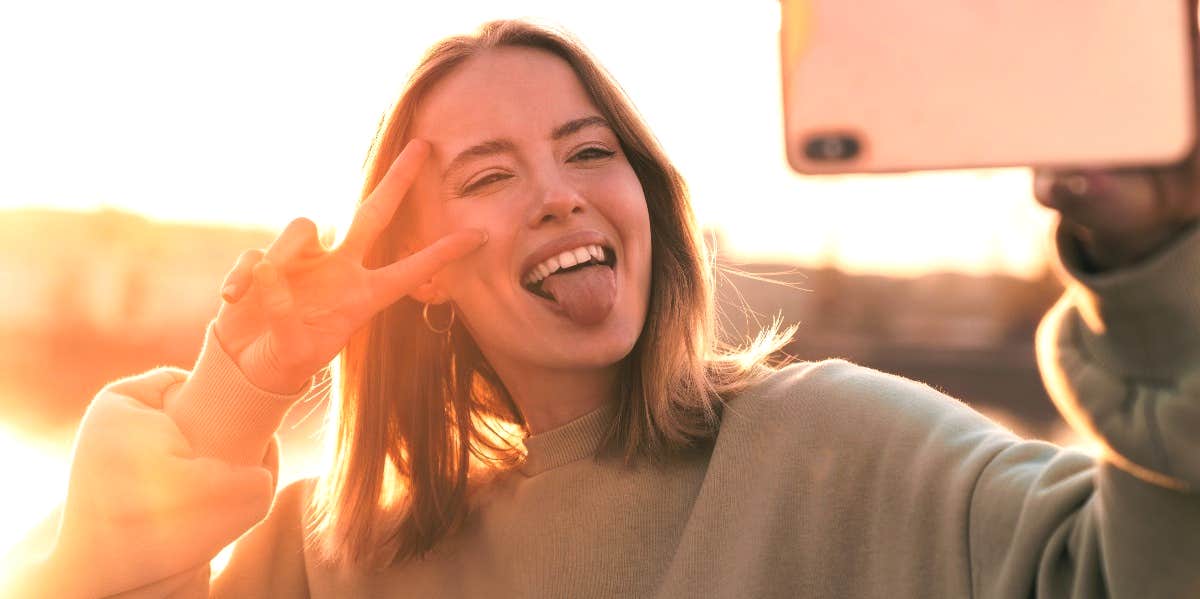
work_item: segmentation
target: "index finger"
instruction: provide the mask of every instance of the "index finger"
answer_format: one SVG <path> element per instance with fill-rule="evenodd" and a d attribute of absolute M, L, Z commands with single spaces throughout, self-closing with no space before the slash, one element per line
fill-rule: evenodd
<path fill-rule="evenodd" d="M 389 168 L 387 172 L 379 183 L 358 208 L 342 245 L 343 249 L 360 260 L 365 255 L 369 247 L 390 222 L 430 151 L 428 143 L 415 139 L 410 141 Z"/>
<path fill-rule="evenodd" d="M 410 292 L 422 283 L 428 280 L 446 265 L 465 256 L 486 243 L 488 236 L 485 231 L 472 229 L 450 233 L 421 250 L 395 263 L 373 271 L 372 300 L 372 313 L 382 309 Z"/>

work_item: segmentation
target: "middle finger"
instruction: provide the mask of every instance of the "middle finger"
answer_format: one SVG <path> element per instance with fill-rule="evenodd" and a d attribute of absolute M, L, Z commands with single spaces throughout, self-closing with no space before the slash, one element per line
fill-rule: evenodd
<path fill-rule="evenodd" d="M 342 245 L 343 249 L 359 260 L 363 258 L 371 245 L 381 232 L 387 227 L 431 150 L 425 141 L 413 139 L 404 149 L 392 164 L 384 177 L 358 208 Z"/>

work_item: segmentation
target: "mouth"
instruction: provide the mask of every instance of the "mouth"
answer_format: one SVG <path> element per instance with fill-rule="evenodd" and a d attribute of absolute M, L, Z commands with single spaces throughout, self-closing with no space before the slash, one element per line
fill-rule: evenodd
<path fill-rule="evenodd" d="M 602 266 L 614 269 L 617 262 L 615 251 L 604 244 L 587 244 L 558 253 L 529 269 L 522 277 L 522 287 L 534 295 L 552 302 L 557 302 L 555 296 L 545 290 L 544 285 L 547 279 L 593 267 Z"/>

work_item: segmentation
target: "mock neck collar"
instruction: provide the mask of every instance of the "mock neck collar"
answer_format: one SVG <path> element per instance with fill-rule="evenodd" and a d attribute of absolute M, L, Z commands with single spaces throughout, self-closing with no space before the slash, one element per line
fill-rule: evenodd
<path fill-rule="evenodd" d="M 616 413 L 616 401 L 609 401 L 592 411 L 556 428 L 524 438 L 524 443 L 528 454 L 519 471 L 526 476 L 532 477 L 547 471 L 581 459 L 595 455 L 608 427 Z"/>

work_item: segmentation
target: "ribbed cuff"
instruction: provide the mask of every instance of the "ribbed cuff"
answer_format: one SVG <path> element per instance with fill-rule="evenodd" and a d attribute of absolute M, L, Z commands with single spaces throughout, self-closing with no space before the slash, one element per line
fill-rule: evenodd
<path fill-rule="evenodd" d="M 1055 234 L 1059 263 L 1073 301 L 1085 325 L 1081 341 L 1084 349 L 1097 362 L 1112 374 L 1146 379 L 1177 380 L 1183 373 L 1200 367 L 1200 271 L 1200 223 L 1191 225 L 1161 250 L 1136 264 L 1102 273 L 1089 273 L 1084 271 L 1079 247 L 1060 222 Z"/>
<path fill-rule="evenodd" d="M 262 464 L 276 431 L 290 407 L 307 394 L 311 386 L 311 381 L 295 394 L 282 395 L 262 390 L 250 383 L 217 340 L 214 323 L 209 323 L 203 347 L 190 376 L 176 396 L 164 408 L 177 424 L 199 455 L 215 457 L 234 463 L 253 465 Z"/>

